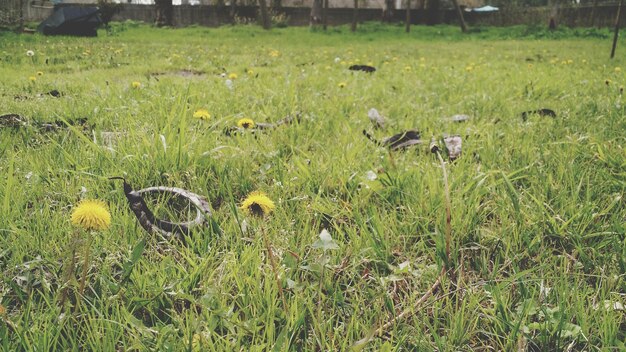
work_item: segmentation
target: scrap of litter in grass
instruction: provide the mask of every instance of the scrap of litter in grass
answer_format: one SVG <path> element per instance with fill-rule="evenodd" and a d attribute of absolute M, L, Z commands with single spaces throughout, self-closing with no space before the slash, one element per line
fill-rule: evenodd
<path fill-rule="evenodd" d="M 365 130 L 362 131 L 366 138 L 378 145 L 390 148 L 392 150 L 400 150 L 408 147 L 414 145 L 422 143 L 421 138 L 419 131 L 415 130 L 410 130 L 398 133 L 389 137 L 385 138 L 380 142 Z"/>
<path fill-rule="evenodd" d="M 372 66 L 366 65 L 353 65 L 349 67 L 349 70 L 356 71 L 361 71 L 369 73 L 372 73 L 376 71 L 376 68 Z"/>
<path fill-rule="evenodd" d="M 546 108 L 542 108 L 542 109 L 535 110 L 522 112 L 521 116 L 523 121 L 526 121 L 530 115 L 537 115 L 543 117 L 547 116 L 550 117 L 556 118 L 556 113 L 554 110 Z"/>
<path fill-rule="evenodd" d="M 130 208 L 136 217 L 141 226 L 150 234 L 159 234 L 167 238 L 174 236 L 184 243 L 184 236 L 189 235 L 191 228 L 205 224 L 206 219 L 212 215 L 209 204 L 205 197 L 181 188 L 175 187 L 165 187 L 161 186 L 144 188 L 139 190 L 134 190 L 130 184 L 122 177 L 111 177 L 110 180 L 122 180 L 124 193 L 127 199 Z M 192 221 L 174 223 L 168 220 L 157 218 L 148 206 L 142 196 L 145 193 L 168 193 L 174 196 L 188 200 L 190 204 L 194 205 L 196 209 L 196 216 Z"/>

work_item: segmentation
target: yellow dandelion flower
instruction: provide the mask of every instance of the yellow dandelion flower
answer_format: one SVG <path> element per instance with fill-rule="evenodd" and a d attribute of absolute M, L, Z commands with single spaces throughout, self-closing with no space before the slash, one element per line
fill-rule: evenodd
<path fill-rule="evenodd" d="M 131 84 L 132 88 L 137 89 L 139 89 L 141 87 L 141 83 L 137 81 L 133 81 Z"/>
<path fill-rule="evenodd" d="M 621 68 L 619 67 L 615 67 L 614 70 L 616 73 L 620 73 L 621 72 Z"/>
<path fill-rule="evenodd" d="M 7 311 L 5 307 L 4 306 L 0 304 L 0 317 L 6 315 L 6 311 Z"/>
<path fill-rule="evenodd" d="M 240 208 L 250 214 L 257 216 L 264 216 L 269 214 L 275 209 L 275 205 L 273 201 L 264 193 L 260 191 L 254 191 L 249 194 L 243 202 Z"/>
<path fill-rule="evenodd" d="M 275 57 L 273 58 L 280 56 L 280 52 L 276 50 L 271 50 L 269 54 L 270 57 Z"/>
<path fill-rule="evenodd" d="M 211 116 L 207 109 L 199 109 L 194 112 L 193 117 L 196 118 L 203 120 L 207 120 L 211 118 Z"/>
<path fill-rule="evenodd" d="M 338 87 L 341 88 L 347 87 L 345 86 L 348 85 L 344 82 L 340 82 L 339 84 L 338 82 Z"/>
<path fill-rule="evenodd" d="M 232 80 L 237 79 L 238 75 L 235 73 L 230 73 L 228 76 L 228 78 Z"/>
<path fill-rule="evenodd" d="M 468 72 L 470 72 L 474 70 L 474 67 L 472 66 L 468 66 L 464 69 Z"/>
<path fill-rule="evenodd" d="M 254 75 L 255 72 L 253 70 L 249 69 L 245 72 L 249 75 Z"/>
<path fill-rule="evenodd" d="M 36 74 L 38 76 L 43 76 L 44 73 L 41 71 L 37 71 Z"/>
<path fill-rule="evenodd" d="M 582 61 L 583 64 L 586 64 L 587 62 L 586 58 L 585 60 L 584 58 Z"/>
<path fill-rule="evenodd" d="M 27 79 L 29 79 L 29 81 L 34 83 L 36 81 L 36 77 L 35 76 L 31 76 Z"/>
<path fill-rule="evenodd" d="M 571 64 L 570 65 L 574 63 L 574 61 L 570 59 L 568 59 L 567 62 L 567 64 Z"/>
<path fill-rule="evenodd" d="M 247 129 L 252 128 L 256 125 L 255 124 L 253 120 L 249 118 L 242 118 L 237 122 L 237 126 L 241 128 Z"/>
<path fill-rule="evenodd" d="M 109 228 L 111 221 L 111 216 L 104 202 L 97 200 L 83 200 L 76 206 L 71 215 L 71 221 L 73 225 L 81 227 L 86 230 L 103 230 Z"/>
<path fill-rule="evenodd" d="M 405 65 L 404 70 L 408 72 L 411 71 L 411 66 L 406 66 Z"/>
<path fill-rule="evenodd" d="M 340 65 L 347 65 L 347 62 L 345 61 L 340 61 Z"/>

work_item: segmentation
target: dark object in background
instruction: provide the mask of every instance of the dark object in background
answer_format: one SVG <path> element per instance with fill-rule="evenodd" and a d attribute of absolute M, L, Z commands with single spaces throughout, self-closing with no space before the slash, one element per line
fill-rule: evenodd
<path fill-rule="evenodd" d="M 544 116 L 549 116 L 555 118 L 556 116 L 556 112 L 550 109 L 545 108 L 543 109 L 535 110 L 531 111 L 527 111 L 522 113 L 522 121 L 526 121 L 529 115 L 536 114 L 543 117 Z"/>
<path fill-rule="evenodd" d="M 375 72 L 377 70 L 374 67 L 366 65 L 353 65 L 349 67 L 349 70 L 358 71 L 363 71 L 369 73 Z"/>
<path fill-rule="evenodd" d="M 91 127 L 88 124 L 88 117 L 82 117 L 80 118 L 67 120 L 67 123 L 61 120 L 56 120 L 53 122 L 45 122 L 37 124 L 40 129 L 44 131 L 54 131 L 65 128 L 69 126 L 78 127 L 82 127 L 83 130 L 87 130 Z"/>
<path fill-rule="evenodd" d="M 80 127 L 85 131 L 89 130 L 90 128 L 87 117 L 82 117 L 74 119 L 60 120 L 56 120 L 52 122 L 41 122 L 30 120 L 30 121 L 17 114 L 7 114 L 0 116 L 0 128 L 13 128 L 13 129 L 34 127 L 46 132 L 55 131 L 66 128 L 69 126 Z"/>
<path fill-rule="evenodd" d="M 101 25 L 102 21 L 100 17 L 98 7 L 93 7 L 64 6 L 62 7 L 56 7 L 54 13 L 40 24 L 37 29 L 45 35 L 58 35 L 81 36 L 93 37 L 97 36 L 97 27 Z"/>
<path fill-rule="evenodd" d="M 58 90 L 54 89 L 50 91 L 47 94 L 53 97 L 57 97 L 57 98 L 61 96 L 62 95 Z"/>
<path fill-rule="evenodd" d="M 392 150 L 397 150 L 405 148 L 413 145 L 422 143 L 421 138 L 419 131 L 411 130 L 399 133 L 392 136 L 384 139 L 380 142 L 372 136 L 365 130 L 363 130 L 363 134 L 370 140 L 380 146 L 388 147 Z"/>
<path fill-rule="evenodd" d="M 20 115 L 16 114 L 6 114 L 1 116 L 0 117 L 0 127 L 5 127 L 18 128 L 26 125 L 24 120 Z"/>

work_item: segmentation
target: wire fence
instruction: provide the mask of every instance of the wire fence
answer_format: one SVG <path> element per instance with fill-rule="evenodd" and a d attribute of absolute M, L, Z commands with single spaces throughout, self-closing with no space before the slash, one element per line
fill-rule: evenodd
<path fill-rule="evenodd" d="M 25 0 L 0 0 L 0 27 L 5 27 L 9 28 L 21 26 L 23 24 L 24 16 L 23 7 Z"/>

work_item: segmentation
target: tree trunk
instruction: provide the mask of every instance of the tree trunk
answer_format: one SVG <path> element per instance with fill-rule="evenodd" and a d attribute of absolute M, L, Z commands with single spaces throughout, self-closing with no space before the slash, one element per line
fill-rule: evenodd
<path fill-rule="evenodd" d="M 467 27 L 465 22 L 464 19 L 462 11 L 458 3 L 458 0 L 452 0 L 454 6 L 457 12 L 457 14 L 459 18 L 460 24 L 461 29 L 463 33 L 467 32 Z"/>
<path fill-rule="evenodd" d="M 597 10 L 598 2 L 599 2 L 598 0 L 594 0 L 593 3 L 590 18 L 590 26 L 593 27 L 594 27 L 595 23 Z"/>
<path fill-rule="evenodd" d="M 328 16 L 329 0 L 323 0 L 322 19 L 323 30 L 326 31 L 327 29 L 328 20 Z"/>
<path fill-rule="evenodd" d="M 549 1 L 549 6 L 552 6 L 552 9 L 550 15 L 548 29 L 551 30 L 556 30 L 556 29 L 558 25 L 558 4 L 559 6 L 558 0 L 553 0 Z"/>
<path fill-rule="evenodd" d="M 357 30 L 358 14 L 358 0 L 354 0 L 354 6 L 353 17 L 351 27 L 351 31 L 354 32 Z"/>
<path fill-rule="evenodd" d="M 310 27 L 314 27 L 320 24 L 321 23 L 322 15 L 322 0 L 313 0 L 310 16 Z"/>
<path fill-rule="evenodd" d="M 20 0 L 19 4 L 20 8 L 19 13 L 19 31 L 21 34 L 24 30 L 24 0 Z"/>
<path fill-rule="evenodd" d="M 235 23 L 236 7 L 236 0 L 230 0 L 230 8 L 229 15 L 231 20 L 233 24 Z"/>
<path fill-rule="evenodd" d="M 272 0 L 272 5 L 271 5 L 273 10 L 276 11 L 280 10 L 282 7 L 282 0 Z"/>
<path fill-rule="evenodd" d="M 392 22 L 394 10 L 395 10 L 395 4 L 394 0 L 385 0 L 383 6 L 382 22 L 386 22 L 388 23 Z"/>
<path fill-rule="evenodd" d="M 173 5 L 172 0 L 155 0 L 156 14 L 155 25 L 159 27 L 168 26 L 173 26 Z"/>
<path fill-rule="evenodd" d="M 411 0 L 407 0 L 406 14 L 405 23 L 405 32 L 408 33 L 410 32 L 411 20 Z"/>
<path fill-rule="evenodd" d="M 261 20 L 263 29 L 268 30 L 271 28 L 271 24 L 267 7 L 267 3 L 266 0 L 258 0 L 260 11 Z"/>
<path fill-rule="evenodd" d="M 620 20 L 623 2 L 623 0 L 620 0 L 620 1 L 616 18 L 615 25 L 614 37 L 613 42 L 610 58 L 613 59 L 615 53 L 619 32 Z"/>

